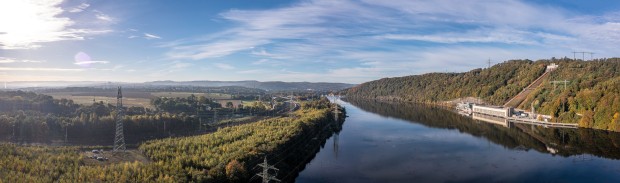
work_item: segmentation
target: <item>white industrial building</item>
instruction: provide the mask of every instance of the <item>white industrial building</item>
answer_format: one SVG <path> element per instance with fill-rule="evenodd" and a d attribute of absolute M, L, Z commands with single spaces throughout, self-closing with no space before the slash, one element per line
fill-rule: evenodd
<path fill-rule="evenodd" d="M 483 114 L 500 117 L 511 117 L 513 112 L 513 108 L 506 108 L 490 106 L 484 106 L 474 105 L 472 108 L 473 112 L 476 113 Z"/>

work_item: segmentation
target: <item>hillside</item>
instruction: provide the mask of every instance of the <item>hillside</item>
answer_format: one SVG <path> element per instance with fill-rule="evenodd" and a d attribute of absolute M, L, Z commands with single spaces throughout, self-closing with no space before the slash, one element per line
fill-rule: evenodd
<path fill-rule="evenodd" d="M 572 123 L 578 123 L 583 127 L 617 131 L 620 131 L 620 59 L 614 59 L 602 59 L 591 61 L 577 61 L 570 59 L 558 59 L 533 61 L 525 60 L 513 60 L 504 62 L 487 69 L 476 69 L 463 73 L 433 73 L 393 78 L 386 78 L 361 84 L 352 88 L 345 90 L 347 97 L 356 98 L 402 101 L 426 103 L 435 103 L 465 97 L 479 97 L 492 105 L 502 105 L 521 91 L 545 71 L 545 66 L 551 63 L 555 63 L 559 65 L 558 69 L 550 73 L 548 77 L 543 78 L 541 86 L 529 93 L 518 108 L 531 110 L 532 103 L 537 113 L 551 115 L 559 122 Z M 558 84 L 555 88 L 551 82 L 557 80 L 568 80 L 565 90 L 563 84 Z"/>

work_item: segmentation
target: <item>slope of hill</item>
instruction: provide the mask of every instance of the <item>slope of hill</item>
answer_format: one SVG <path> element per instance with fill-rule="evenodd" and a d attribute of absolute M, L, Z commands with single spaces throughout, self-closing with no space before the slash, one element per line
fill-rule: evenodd
<path fill-rule="evenodd" d="M 591 61 L 577 61 L 570 59 L 563 59 L 541 60 L 535 62 L 527 60 L 517 60 L 507 61 L 487 69 L 477 69 L 463 73 L 433 73 L 393 78 L 386 78 L 361 84 L 352 88 L 345 90 L 347 97 L 373 99 L 433 103 L 470 96 L 479 97 L 494 105 L 501 105 L 520 92 L 545 71 L 545 66 L 551 63 L 560 64 L 559 68 L 544 78 L 541 85 L 529 94 L 518 108 L 529 110 L 533 105 L 537 113 L 551 115 L 559 122 L 578 123 L 583 127 L 620 131 L 620 59 L 602 59 Z M 565 90 L 563 84 L 558 84 L 555 88 L 551 81 L 568 80 Z"/>

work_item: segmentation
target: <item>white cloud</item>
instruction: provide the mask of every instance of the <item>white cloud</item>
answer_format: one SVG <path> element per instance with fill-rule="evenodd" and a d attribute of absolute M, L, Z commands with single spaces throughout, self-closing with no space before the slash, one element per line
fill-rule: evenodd
<path fill-rule="evenodd" d="M 236 68 L 231 65 L 222 63 L 215 63 L 214 66 L 220 69 L 225 70 L 231 70 Z"/>
<path fill-rule="evenodd" d="M 113 24 L 117 22 L 117 20 L 109 15 L 102 12 L 102 11 L 96 10 L 91 11 L 95 13 L 95 18 L 107 24 Z"/>
<path fill-rule="evenodd" d="M 19 59 L 4 57 L 0 57 L 0 64 L 5 63 L 5 64 L 8 63 L 41 63 L 46 61 L 38 60 L 33 60 Z"/>
<path fill-rule="evenodd" d="M 82 12 L 83 11 L 91 5 L 87 3 L 83 3 L 75 7 L 70 9 L 69 12 L 74 13 Z"/>
<path fill-rule="evenodd" d="M 439 33 L 427 35 L 423 34 L 389 34 L 378 36 L 378 38 L 408 41 L 422 41 L 440 43 L 445 43 L 449 44 L 454 43 L 498 43 L 515 44 L 530 45 L 537 44 L 538 41 L 531 39 L 536 36 L 536 34 L 523 31 L 494 29 L 490 30 L 479 30 L 481 29 L 464 32 L 453 32 Z M 546 34 L 546 36 L 540 38 L 560 38 L 561 36 L 550 34 Z"/>
<path fill-rule="evenodd" d="M 3 71 L 58 71 L 62 72 L 69 71 L 84 71 L 84 69 L 80 69 L 64 68 L 42 68 L 24 67 L 0 67 L 0 70 Z"/>
<path fill-rule="evenodd" d="M 254 65 L 259 65 L 269 62 L 269 60 L 267 59 L 261 59 L 259 60 L 251 63 Z"/>
<path fill-rule="evenodd" d="M 161 37 L 153 34 L 145 33 L 144 34 L 145 38 L 150 40 L 153 39 L 162 39 Z"/>
<path fill-rule="evenodd" d="M 233 41 L 222 41 L 213 43 L 201 44 L 178 46 L 173 47 L 171 51 L 166 54 L 169 58 L 174 59 L 191 59 L 195 60 L 207 58 L 214 58 L 219 57 L 226 56 L 239 51 L 252 49 L 254 45 L 262 44 L 267 43 L 263 40 L 237 40 Z"/>
<path fill-rule="evenodd" d="M 242 74 L 261 74 L 270 73 L 270 71 L 269 70 L 259 69 L 253 69 L 249 70 L 245 70 L 235 72 L 237 73 Z"/>
<path fill-rule="evenodd" d="M 174 64 L 170 67 L 173 69 L 181 69 L 189 67 L 192 65 L 194 65 L 189 63 L 183 62 L 174 62 Z"/>
<path fill-rule="evenodd" d="M 71 28 L 76 22 L 67 17 L 62 17 L 64 10 L 58 6 L 62 3 L 62 0 L 4 0 L 0 2 L 0 33 L 0 49 L 31 49 L 41 47 L 40 43 L 64 40 L 82 40 L 88 35 L 105 33 L 110 31 L 104 30 L 81 29 Z"/>
<path fill-rule="evenodd" d="M 281 7 L 262 10 L 232 10 L 221 13 L 218 21 L 228 21 L 231 27 L 219 32 L 160 43 L 158 47 L 169 48 L 165 53 L 166 60 L 200 60 L 207 59 L 222 62 L 222 57 L 233 57 L 246 62 L 250 65 L 279 66 L 289 70 L 303 70 L 303 72 L 283 72 L 276 76 L 289 81 L 293 78 L 316 81 L 331 77 L 351 82 L 359 82 L 387 76 L 398 76 L 437 71 L 462 71 L 486 66 L 485 62 L 489 57 L 495 62 L 511 59 L 535 59 L 567 56 L 573 51 L 591 51 L 602 57 L 615 56 L 620 40 L 620 14 L 584 15 L 559 8 L 517 0 L 472 0 L 465 3 L 458 0 L 362 0 L 358 1 L 352 0 L 308 0 Z M 215 68 L 225 70 L 239 69 L 239 74 L 260 74 L 265 70 L 248 68 L 236 62 L 212 63 Z M 156 35 L 131 30 L 131 34 L 148 39 L 161 39 Z M 183 68 L 188 63 L 175 63 Z M 316 64 L 328 69 L 315 69 Z"/>
<path fill-rule="evenodd" d="M 98 64 L 107 64 L 110 62 L 108 61 L 82 61 L 78 62 L 74 62 L 75 65 L 83 65 Z"/>

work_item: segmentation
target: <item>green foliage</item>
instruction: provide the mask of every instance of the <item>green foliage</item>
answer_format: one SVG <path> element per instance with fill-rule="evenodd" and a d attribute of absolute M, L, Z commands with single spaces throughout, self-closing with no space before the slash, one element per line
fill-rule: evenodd
<path fill-rule="evenodd" d="M 147 182 L 247 182 L 252 169 L 267 154 L 279 152 L 289 143 L 303 139 L 309 134 L 320 130 L 333 120 L 327 99 L 305 103 L 302 108 L 296 112 L 296 117 L 280 117 L 268 119 L 253 123 L 230 127 L 222 128 L 213 133 L 197 136 L 164 139 L 148 141 L 142 144 L 138 149 L 152 159 L 153 163 L 128 162 L 102 166 L 86 166 L 78 153 L 80 149 L 73 147 L 51 147 L 21 146 L 10 144 L 0 144 L 0 182 Z"/>
<path fill-rule="evenodd" d="M 589 61 L 576 61 L 564 58 L 564 59 L 541 60 L 534 62 L 525 60 L 509 61 L 496 65 L 488 69 L 477 69 L 463 73 L 433 73 L 421 75 L 382 79 L 361 84 L 346 91 L 347 96 L 353 98 L 365 98 L 386 100 L 409 101 L 424 103 L 431 103 L 472 96 L 482 98 L 491 104 L 502 105 L 526 87 L 544 72 L 544 66 L 554 62 L 560 66 L 543 80 L 541 86 L 536 89 L 528 95 L 518 108 L 530 110 L 533 105 L 537 113 L 551 115 L 560 122 L 569 123 L 578 123 L 583 127 L 619 131 L 614 115 L 620 111 L 620 62 L 618 58 Z M 554 87 L 551 81 L 569 81 L 564 90 L 564 84 L 558 84 Z"/>
<path fill-rule="evenodd" d="M 0 144 L 0 182 L 4 181 L 9 182 L 56 182 L 63 174 L 71 174 L 77 172 L 79 164 L 82 164 L 82 160 L 78 154 L 76 148 L 66 147 L 42 147 L 34 146 L 24 147 L 11 144 Z"/>
<path fill-rule="evenodd" d="M 213 133 L 199 136 L 176 138 L 172 138 L 149 141 L 141 145 L 139 149 L 156 162 L 162 162 L 168 166 L 180 167 L 186 174 L 190 175 L 190 180 L 198 180 L 205 176 L 202 172 L 208 172 L 205 180 L 214 181 L 226 179 L 233 182 L 246 181 L 247 176 L 243 172 L 257 164 L 263 155 L 277 150 L 290 140 L 300 137 L 310 129 L 315 129 L 320 127 L 322 123 L 329 121 L 330 114 L 329 103 L 325 101 L 319 101 L 303 106 L 321 106 L 321 109 L 315 108 L 304 108 L 296 112 L 298 118 L 273 118 L 250 124 L 224 128 Z"/>
<path fill-rule="evenodd" d="M 421 103 L 444 101 L 457 98 L 473 96 L 482 98 L 493 104 L 501 104 L 509 99 L 518 93 L 544 72 L 544 63 L 525 60 L 509 61 L 496 65 L 489 69 L 477 69 L 463 73 L 432 73 L 420 75 L 391 78 L 387 78 L 369 82 L 356 86 L 348 90 L 346 95 L 351 97 L 385 99 L 390 100 L 422 102 Z"/>

